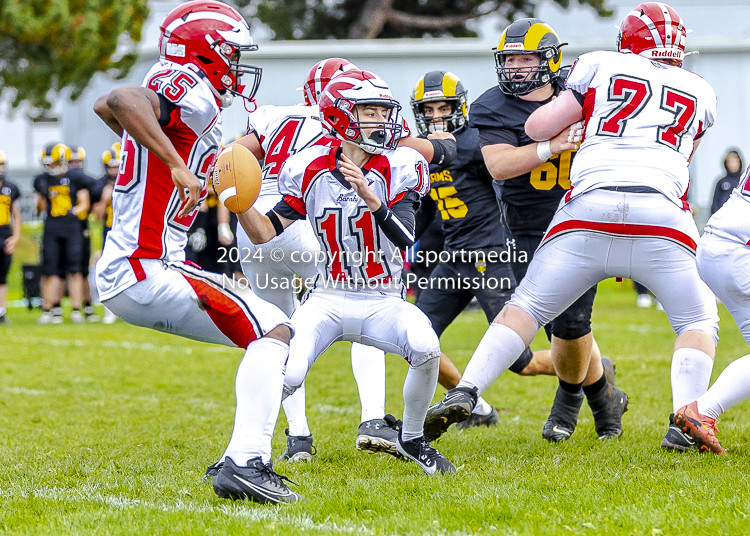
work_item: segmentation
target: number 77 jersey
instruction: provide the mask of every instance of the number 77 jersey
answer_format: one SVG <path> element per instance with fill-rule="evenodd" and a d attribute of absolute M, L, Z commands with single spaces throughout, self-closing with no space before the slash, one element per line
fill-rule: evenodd
<path fill-rule="evenodd" d="M 686 198 L 689 180 L 687 164 L 696 142 L 714 122 L 716 111 L 716 96 L 710 85 L 698 75 L 677 67 L 628 53 L 598 51 L 582 55 L 573 66 L 566 81 L 566 87 L 582 95 L 585 136 L 571 170 L 572 197 L 601 186 L 639 185 L 656 189 L 678 205 L 687 208 Z"/>

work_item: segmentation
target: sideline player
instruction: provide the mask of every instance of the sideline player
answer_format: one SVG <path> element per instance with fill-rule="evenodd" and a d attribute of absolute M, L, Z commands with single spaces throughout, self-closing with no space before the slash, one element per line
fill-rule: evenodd
<path fill-rule="evenodd" d="M 431 194 L 425 197 L 417 214 L 417 239 L 439 212 L 445 241 L 444 249 L 452 254 L 462 254 L 467 260 L 441 262 L 432 272 L 429 285 L 419 295 L 417 306 L 427 315 L 438 338 L 475 296 L 490 322 L 495 318 L 510 297 L 516 282 L 507 263 L 481 261 L 492 252 L 498 255 L 506 248 L 506 231 L 498 213 L 496 196 L 480 150 L 478 130 L 467 125 L 467 94 L 459 78 L 453 72 L 431 71 L 418 80 L 412 93 L 411 104 L 419 135 L 425 137 L 433 131 L 451 132 L 457 139 L 457 158 L 446 166 L 430 165 Z M 533 353 L 527 348 L 519 359 L 509 368 L 520 375 L 555 374 L 548 350 Z M 499 421 L 497 411 L 480 396 L 470 416 L 456 427 L 492 425 Z M 438 383 L 449 390 L 456 387 L 461 377 L 460 371 L 443 352 L 441 356 Z M 463 288 L 461 282 L 481 281 L 488 285 L 480 288 Z M 498 285 L 507 280 L 506 287 L 489 287 L 491 279 Z"/>
<path fill-rule="evenodd" d="M 697 255 L 697 265 L 700 276 L 727 308 L 732 315 L 747 343 L 750 344 L 750 169 L 749 166 L 727 201 L 710 219 L 698 244 Z M 717 454 L 727 454 L 716 438 L 716 422 L 720 415 L 736 404 L 750 398 L 750 355 L 745 355 L 727 366 L 707 392 L 695 401 L 682 407 L 675 412 L 673 420 L 676 428 L 690 437 L 701 450 L 708 450 Z"/>
<path fill-rule="evenodd" d="M 91 256 L 91 238 L 89 224 L 89 210 L 78 215 L 80 222 L 83 239 L 82 258 L 81 262 L 82 270 L 82 290 L 83 312 L 86 322 L 98 322 L 101 318 L 95 314 L 95 310 L 92 304 L 91 289 L 89 279 Z M 95 187 L 96 180 L 86 174 L 85 171 L 86 151 L 82 146 L 70 145 L 71 155 L 68 167 L 72 170 L 77 170 L 82 176 L 85 187 L 89 194 L 90 206 L 94 206 L 92 198 Z M 65 289 L 61 288 L 58 297 L 60 302 Z"/>
<path fill-rule="evenodd" d="M 21 195 L 17 185 L 6 179 L 6 171 L 7 159 L 4 152 L 0 150 L 0 324 L 9 324 L 5 308 L 7 295 L 7 276 L 16 246 L 21 237 L 22 223 L 22 217 L 19 199 Z"/>
<path fill-rule="evenodd" d="M 360 342 L 404 356 L 410 365 L 404 385 L 404 415 L 396 446 L 399 454 L 415 462 L 428 474 L 455 472 L 455 467 L 429 444 L 423 433 L 424 417 L 435 390 L 440 354 L 439 341 L 424 314 L 404 299 L 400 276 L 403 265 L 400 250 L 414 244 L 414 212 L 419 200 L 429 189 L 428 164 L 417 151 L 396 147 L 401 127 L 397 117 L 399 107 L 386 83 L 378 76 L 366 71 L 352 70 L 335 77 L 325 88 L 319 100 L 322 123 L 330 135 L 342 140 L 342 145 L 310 147 L 287 159 L 279 175 L 279 190 L 284 198 L 264 216 L 253 208 L 238 217 L 253 243 L 264 243 L 281 234 L 297 220 L 308 219 L 327 258 L 327 262 L 318 264 L 318 275 L 304 302 L 294 313 L 292 320 L 296 333 L 291 345 L 285 380 L 285 392 L 292 392 L 301 385 L 314 362 L 332 343 L 343 340 Z"/>
<path fill-rule="evenodd" d="M 526 131 L 533 140 L 552 140 L 555 145 L 568 136 L 568 126 L 584 120 L 583 140 L 571 172 L 572 188 L 554 217 L 537 252 L 514 295 L 482 339 L 469 364 L 460 385 L 481 392 L 517 358 L 539 328 L 561 312 L 596 283 L 608 277 L 631 278 L 645 284 L 662 304 L 677 336 L 672 363 L 673 406 L 675 410 L 701 396 L 708 387 L 718 335 L 718 315 L 714 297 L 697 272 L 694 253 L 699 234 L 685 199 L 689 178 L 687 165 L 705 130 L 714 123 L 716 97 L 711 87 L 701 77 L 681 69 L 687 31 L 675 10 L 663 3 L 641 3 L 625 17 L 620 29 L 617 52 L 592 52 L 579 57 L 566 80 L 566 89 L 556 99 L 535 111 L 526 122 Z M 572 374 L 584 375 L 586 366 L 567 355 L 566 365 Z M 628 399 L 613 388 L 607 394 L 620 404 Z"/>
<path fill-rule="evenodd" d="M 81 173 L 68 167 L 71 151 L 66 145 L 52 143 L 42 150 L 41 161 L 45 172 L 34 177 L 33 186 L 35 191 L 37 213 L 46 212 L 42 242 L 42 273 L 44 277 L 42 284 L 43 312 L 37 323 L 43 324 L 64 322 L 60 305 L 62 278 L 66 278 L 73 309 L 70 318 L 75 324 L 85 321 L 81 311 L 83 295 L 83 235 L 81 231 L 80 216 L 88 213 L 90 203 L 86 181 Z"/>
<path fill-rule="evenodd" d="M 318 98 L 332 78 L 357 67 L 342 58 L 328 58 L 317 63 L 311 68 L 303 86 L 304 104 L 289 106 L 262 106 L 248 116 L 248 134 L 236 142 L 248 148 L 263 164 L 263 181 L 260 196 L 253 207 L 263 214 L 272 208 L 281 200 L 277 178 L 286 159 L 307 147 L 340 145 L 340 141 L 327 135 L 321 128 Z M 304 253 L 313 255 L 321 250 L 315 233 L 307 221 L 303 220 L 267 243 L 254 245 L 240 225 L 237 230 L 238 247 L 243 269 L 257 295 L 279 307 L 291 317 L 299 303 L 293 290 L 295 274 L 306 280 L 316 277 L 317 268 L 314 262 L 305 261 Z M 397 419 L 385 414 L 385 363 L 383 350 L 354 342 L 352 346 L 352 368 L 359 391 L 361 406 L 361 419 L 355 443 L 358 449 L 374 452 L 381 451 L 396 455 Z M 310 459 L 314 449 L 305 411 L 304 383 L 293 395 L 286 398 L 282 404 L 290 427 L 286 430 L 287 448 L 281 457 L 293 461 Z M 401 143 L 414 145 L 426 158 L 451 160 L 455 151 L 448 142 L 441 140 L 417 140 L 407 137 L 409 132 L 402 132 Z M 282 253 L 282 259 L 276 261 L 272 254 Z"/>
<path fill-rule="evenodd" d="M 550 144 L 537 144 L 524 133 L 524 123 L 531 113 L 564 89 L 563 77 L 560 73 L 562 44 L 553 29 L 539 19 L 521 19 L 508 26 L 501 35 L 495 54 L 498 85 L 488 90 L 472 104 L 469 117 L 471 126 L 479 130 L 479 145 L 488 170 L 494 179 L 493 186 L 502 192 L 499 196 L 504 219 L 511 233 L 510 244 L 520 261 L 511 263 L 516 282 L 522 280 L 560 201 L 570 187 L 569 173 L 576 146 L 559 137 Z M 608 384 L 614 385 L 614 363 L 605 358 L 609 372 L 604 369 L 600 352 L 591 332 L 591 313 L 596 291 L 595 285 L 544 327 L 551 344 L 551 353 L 559 384 L 550 414 L 541 433 L 549 441 L 567 440 L 574 433 L 583 399 L 587 398 L 594 416 L 596 432 L 600 438 L 616 438 L 622 434 L 621 408 L 608 395 Z M 439 404 L 428 413 L 428 429 L 440 435 L 449 424 L 439 414 Z M 475 395 L 467 390 L 458 389 L 454 394 L 470 405 Z M 571 371 L 566 362 L 571 359 L 580 364 L 582 375 Z"/>
<path fill-rule="evenodd" d="M 275 503 L 297 501 L 300 497 L 288 488 L 271 466 L 271 436 L 279 410 L 291 325 L 281 310 L 255 296 L 250 290 L 223 285 L 221 277 L 183 263 L 187 232 L 206 193 L 206 171 L 214 159 L 221 140 L 221 108 L 230 105 L 234 94 L 240 94 L 244 76 L 255 75 L 248 99 L 254 95 L 261 74 L 257 68 L 239 63 L 241 53 L 255 50 L 246 20 L 233 8 L 212 0 L 198 0 L 177 6 L 164 19 L 160 28 L 160 61 L 150 69 L 141 87 L 118 88 L 97 100 L 94 110 L 115 133 L 121 134 L 123 164 L 113 192 L 114 221 L 97 268 L 97 285 L 102 302 L 125 322 L 198 340 L 247 349 L 239 366 L 235 382 L 237 405 L 233 434 L 224 456 L 233 462 L 233 474 L 220 473 L 214 481 L 214 488 L 219 497 Z M 239 492 L 222 480 L 227 477 L 249 483 Z"/>

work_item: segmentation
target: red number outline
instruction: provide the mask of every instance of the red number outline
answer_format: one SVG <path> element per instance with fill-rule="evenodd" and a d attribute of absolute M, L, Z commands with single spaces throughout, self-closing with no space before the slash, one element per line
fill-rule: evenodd
<path fill-rule="evenodd" d="M 359 268 L 361 274 L 367 281 L 390 277 L 391 274 L 387 264 L 382 261 L 378 228 L 373 216 L 366 206 L 359 206 L 357 213 L 349 218 L 349 228 L 351 233 L 357 240 L 359 251 L 363 254 L 362 264 Z"/>
<path fill-rule="evenodd" d="M 346 268 L 342 253 L 344 249 L 342 238 L 342 228 L 341 224 L 342 214 L 342 209 L 338 208 L 326 208 L 321 216 L 315 218 L 316 228 L 317 233 L 325 247 L 328 261 L 327 266 L 329 273 L 335 281 L 348 279 L 345 272 Z"/>

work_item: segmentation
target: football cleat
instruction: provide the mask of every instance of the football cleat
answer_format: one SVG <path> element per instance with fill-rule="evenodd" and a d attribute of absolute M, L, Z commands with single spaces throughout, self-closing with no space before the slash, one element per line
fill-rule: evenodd
<path fill-rule="evenodd" d="M 426 437 L 422 436 L 416 439 L 408 441 L 403 441 L 400 432 L 397 441 L 397 448 L 399 452 L 403 457 L 416 463 L 429 475 L 438 473 L 449 474 L 456 474 L 456 467 L 436 449 L 432 447 Z"/>
<path fill-rule="evenodd" d="M 6 313 L 2 313 L 4 314 L 0 315 L 0 324 L 6 324 L 6 325 L 10 324 L 10 321 Z"/>
<path fill-rule="evenodd" d="M 397 442 L 399 433 L 402 423 L 390 414 L 386 414 L 383 419 L 372 419 L 361 423 L 358 428 L 358 433 L 355 443 L 357 449 L 371 453 L 380 452 L 384 452 L 400 458 L 401 456 L 397 449 Z"/>
<path fill-rule="evenodd" d="M 216 477 L 224 464 L 224 460 L 220 460 L 208 466 L 205 472 L 203 479 L 204 482 L 208 482 L 210 478 Z"/>
<path fill-rule="evenodd" d="M 628 407 L 629 399 L 626 393 L 610 383 L 607 386 L 594 396 L 587 399 L 589 405 L 592 411 L 594 418 L 596 431 L 599 439 L 614 439 L 622 436 L 622 415 L 627 411 Z"/>
<path fill-rule="evenodd" d="M 684 433 L 690 436 L 695 442 L 701 451 L 709 451 L 721 455 L 726 455 L 726 450 L 722 448 L 715 435 L 720 432 L 716 426 L 716 420 L 707 416 L 700 414 L 697 407 L 697 400 L 679 409 L 674 415 L 674 424 Z"/>
<path fill-rule="evenodd" d="M 73 323 L 84 323 L 85 321 L 84 315 L 78 310 L 73 310 L 71 313 L 70 318 Z"/>
<path fill-rule="evenodd" d="M 226 457 L 223 465 L 216 475 L 212 480 L 213 489 L 220 498 L 228 498 L 234 500 L 247 500 L 263 504 L 268 503 L 274 504 L 298 502 L 304 498 L 287 487 L 284 481 L 292 482 L 287 478 L 276 474 L 271 464 L 265 465 L 259 456 L 249 460 L 246 467 L 238 467 L 230 457 Z"/>
<path fill-rule="evenodd" d="M 103 318 L 102 317 L 102 322 L 105 324 L 110 325 L 116 322 L 117 318 L 117 316 L 113 313 L 107 309 L 105 309 L 105 314 Z"/>
<path fill-rule="evenodd" d="M 674 414 L 670 414 L 669 419 L 669 425 L 668 430 L 661 443 L 661 448 L 668 450 L 687 451 L 697 449 L 698 447 L 693 439 L 687 434 L 682 431 L 674 422 Z"/>
<path fill-rule="evenodd" d="M 293 462 L 301 461 L 310 462 L 314 454 L 316 454 L 316 450 L 313 444 L 313 438 L 312 434 L 307 436 L 291 436 L 289 433 L 289 429 L 285 429 L 284 432 L 287 437 L 287 447 L 280 457 L 281 460 Z"/>
<path fill-rule="evenodd" d="M 99 322 L 102 319 L 97 315 L 93 306 L 86 306 L 84 309 L 84 313 L 86 322 L 93 323 Z"/>
<path fill-rule="evenodd" d="M 577 394 L 570 393 L 558 386 L 552 408 L 549 416 L 543 427 L 542 434 L 543 438 L 551 442 L 565 441 L 573 434 L 576 428 L 578 415 L 584 399 L 584 394 L 582 390 Z"/>
<path fill-rule="evenodd" d="M 495 408 L 493 407 L 491 412 L 486 415 L 480 415 L 476 413 L 472 413 L 467 420 L 460 422 L 456 424 L 456 429 L 466 429 L 471 427 L 488 426 L 486 427 L 497 425 L 499 422 L 499 416 Z"/>
<path fill-rule="evenodd" d="M 56 321 L 56 318 L 63 318 L 61 317 L 57 317 L 53 315 L 51 311 L 44 311 L 40 318 L 37 320 L 37 324 L 46 324 L 61 323 Z"/>
<path fill-rule="evenodd" d="M 430 441 L 432 441 L 438 438 L 447 431 L 450 425 L 467 420 L 470 416 L 477 402 L 478 397 L 477 388 L 457 387 L 448 391 L 442 400 L 429 408 L 425 419 L 424 432 L 426 438 Z"/>

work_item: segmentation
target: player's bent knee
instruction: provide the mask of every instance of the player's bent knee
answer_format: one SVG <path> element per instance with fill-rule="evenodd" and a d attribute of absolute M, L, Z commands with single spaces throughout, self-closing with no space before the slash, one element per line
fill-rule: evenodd
<path fill-rule="evenodd" d="M 412 368 L 429 367 L 439 367 L 441 351 L 438 345 L 437 347 L 424 352 L 415 352 L 410 356 L 409 363 Z"/>
<path fill-rule="evenodd" d="M 291 330 L 287 324 L 278 325 L 268 333 L 265 335 L 266 337 L 278 340 L 288 345 L 292 337 L 292 333 Z"/>
<path fill-rule="evenodd" d="M 578 339 L 587 335 L 592 332 L 590 318 L 589 318 L 565 322 L 554 323 L 551 330 L 552 335 L 559 339 L 566 340 L 573 340 Z"/>

